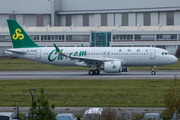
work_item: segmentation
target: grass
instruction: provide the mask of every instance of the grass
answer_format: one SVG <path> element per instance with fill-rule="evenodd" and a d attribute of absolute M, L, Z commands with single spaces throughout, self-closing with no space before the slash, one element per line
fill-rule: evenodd
<path fill-rule="evenodd" d="M 132 107 L 164 107 L 163 102 L 164 96 L 167 91 L 169 87 L 173 82 L 173 80 L 0 80 L 0 106 L 14 106 L 14 100 L 21 100 L 21 106 L 30 106 L 31 102 L 31 97 L 29 92 L 29 88 L 35 88 L 37 89 L 35 97 L 36 100 L 40 92 L 40 88 L 43 87 L 45 91 L 46 98 L 48 99 L 51 104 L 55 104 L 55 106 L 66 107 L 81 107 L 85 106 L 89 107 L 93 106 L 106 107 L 123 107 L 123 106 L 127 107 L 131 106 Z M 177 80 L 177 85 L 180 86 L 180 80 Z"/>
<path fill-rule="evenodd" d="M 38 63 L 32 61 L 21 59 L 2 58 L 0 60 L 0 71 L 7 70 L 88 70 L 91 68 L 85 67 L 69 66 L 58 66 L 50 65 L 46 64 Z M 160 66 L 156 67 L 156 70 L 180 70 L 180 58 L 177 63 L 170 65 L 164 66 Z M 150 67 L 130 67 L 130 70 L 149 70 L 152 68 Z"/>

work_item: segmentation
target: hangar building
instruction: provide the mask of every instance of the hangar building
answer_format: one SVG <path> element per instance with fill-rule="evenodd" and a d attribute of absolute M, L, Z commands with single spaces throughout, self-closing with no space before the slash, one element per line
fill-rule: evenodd
<path fill-rule="evenodd" d="M 6 20 L 9 19 L 16 19 L 18 22 L 38 45 L 43 46 L 53 46 L 53 43 L 55 43 L 59 46 L 81 46 L 81 44 L 90 47 L 108 47 L 139 46 L 154 46 L 166 49 L 170 52 L 174 54 L 179 47 L 180 49 L 180 1 L 178 0 L 168 1 L 170 0 L 138 0 L 134 1 L 130 0 L 61 0 L 0 0 L 0 54 L 2 54 L 2 50 L 12 47 L 11 39 L 9 33 Z"/>

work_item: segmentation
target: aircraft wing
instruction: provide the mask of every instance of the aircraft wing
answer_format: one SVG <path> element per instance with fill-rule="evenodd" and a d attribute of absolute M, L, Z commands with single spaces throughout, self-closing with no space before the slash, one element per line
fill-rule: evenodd
<path fill-rule="evenodd" d="M 57 52 L 58 52 L 59 55 L 63 56 L 68 57 L 72 60 L 79 60 L 79 62 L 82 62 L 83 61 L 88 64 L 95 63 L 100 63 L 110 61 L 116 61 L 113 59 L 105 59 L 97 58 L 83 57 L 79 57 L 66 55 L 60 51 L 60 50 L 54 43 L 54 47 L 55 47 Z"/>

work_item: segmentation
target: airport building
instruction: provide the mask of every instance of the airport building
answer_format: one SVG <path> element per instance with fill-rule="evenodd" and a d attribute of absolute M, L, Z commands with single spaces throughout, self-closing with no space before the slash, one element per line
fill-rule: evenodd
<path fill-rule="evenodd" d="M 136 1 L 128 0 L 57 0 L 0 0 L 0 56 L 3 50 L 12 47 L 11 39 L 7 25 L 7 19 L 16 19 L 17 21 L 25 30 L 36 43 L 41 46 L 53 46 L 53 43 L 55 43 L 59 46 L 72 46 L 81 47 L 81 43 L 86 47 L 116 47 L 131 46 L 129 47 L 138 46 L 147 46 L 158 47 L 163 48 L 174 54 L 176 53 L 176 50 L 180 48 L 180 0 L 174 0 L 173 1 L 167 0 L 134 0 Z"/>

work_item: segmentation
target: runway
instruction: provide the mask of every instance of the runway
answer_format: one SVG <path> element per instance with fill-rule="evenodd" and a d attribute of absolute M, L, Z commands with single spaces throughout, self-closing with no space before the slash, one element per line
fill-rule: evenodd
<path fill-rule="evenodd" d="M 116 80 L 123 79 L 142 79 L 146 80 L 151 79 L 174 79 L 174 78 L 176 74 L 177 79 L 180 79 L 180 70 L 156 70 L 156 75 L 151 75 L 151 71 L 149 70 L 133 70 L 128 72 L 118 73 L 104 73 L 102 70 L 101 73 L 98 75 L 89 75 L 87 70 L 82 71 L 68 70 L 61 70 L 59 71 L 0 71 L 0 80 L 21 80 L 28 79 L 32 80 L 39 79 L 50 79 L 65 80 L 74 79 L 72 80 L 79 79 L 88 79 L 92 80 L 105 79 L 118 79 Z"/>

